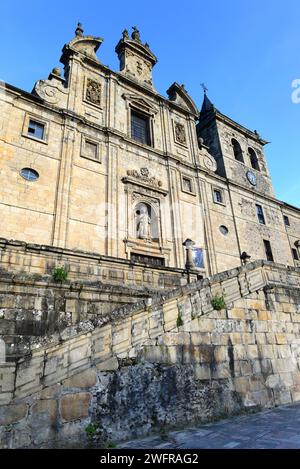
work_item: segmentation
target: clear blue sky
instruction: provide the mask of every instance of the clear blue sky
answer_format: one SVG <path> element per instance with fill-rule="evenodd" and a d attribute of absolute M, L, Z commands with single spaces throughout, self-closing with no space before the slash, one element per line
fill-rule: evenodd
<path fill-rule="evenodd" d="M 119 0 L 103 1 L 89 0 L 39 1 L 1 0 L 0 79 L 21 88 L 31 91 L 35 81 L 47 77 L 52 68 L 59 65 L 61 47 L 72 38 L 78 19 L 83 23 L 85 33 L 103 37 L 104 41 L 98 54 L 101 61 L 113 69 L 118 70 L 118 62 L 114 49 L 125 27 L 138 26 L 143 41 L 147 41 L 159 60 L 154 72 L 155 87 L 163 95 L 173 81 L 183 83 L 200 108 L 202 100 L 202 91 L 199 83 L 205 82 L 209 89 L 208 95 L 219 110 L 252 130 L 256 129 L 271 144 L 266 147 L 266 156 L 278 198 L 300 207 L 299 152 L 300 103 L 295 105 L 291 99 L 293 79 L 300 79 L 300 0 L 188 0 L 184 1 L 158 0 Z"/>

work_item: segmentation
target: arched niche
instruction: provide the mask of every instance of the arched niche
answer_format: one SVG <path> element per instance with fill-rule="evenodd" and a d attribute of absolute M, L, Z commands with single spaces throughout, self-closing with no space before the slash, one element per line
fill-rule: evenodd
<path fill-rule="evenodd" d="M 134 211 L 134 234 L 135 238 L 147 241 L 151 241 L 158 242 L 160 237 L 159 222 L 159 216 L 157 208 L 152 204 L 147 201 L 141 200 L 135 204 L 133 211 Z"/>

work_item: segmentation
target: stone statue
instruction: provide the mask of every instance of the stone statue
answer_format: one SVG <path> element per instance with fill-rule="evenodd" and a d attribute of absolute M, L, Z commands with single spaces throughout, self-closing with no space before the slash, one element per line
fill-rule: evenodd
<path fill-rule="evenodd" d="M 141 42 L 140 35 L 140 33 L 136 26 L 132 27 L 133 30 L 132 35 L 133 36 L 131 36 L 133 40 L 135 40 L 139 42 Z"/>
<path fill-rule="evenodd" d="M 122 33 L 123 39 L 128 39 L 129 37 L 128 30 L 126 29 L 124 29 Z"/>
<path fill-rule="evenodd" d="M 83 31 L 84 33 L 82 25 L 80 22 L 78 22 L 77 27 L 75 33 L 75 35 L 78 37 L 82 37 L 83 35 Z"/>
<path fill-rule="evenodd" d="M 150 239 L 151 237 L 151 220 L 146 205 L 142 204 L 139 207 L 139 213 L 137 219 L 137 237 L 140 239 Z"/>

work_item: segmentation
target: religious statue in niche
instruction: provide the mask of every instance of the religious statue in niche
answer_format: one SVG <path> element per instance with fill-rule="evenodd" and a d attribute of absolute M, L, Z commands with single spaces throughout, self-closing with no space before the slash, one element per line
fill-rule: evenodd
<path fill-rule="evenodd" d="M 175 139 L 178 143 L 186 145 L 186 137 L 184 125 L 180 123 L 176 122 L 174 125 L 175 137 Z"/>
<path fill-rule="evenodd" d="M 151 238 L 151 219 L 147 205 L 140 203 L 137 207 L 136 211 L 137 221 L 136 225 L 137 231 L 137 236 L 139 239 L 150 240 Z"/>
<path fill-rule="evenodd" d="M 99 106 L 100 106 L 101 102 L 101 85 L 99 82 L 89 79 L 87 79 L 86 94 L 86 100 L 90 102 Z"/>

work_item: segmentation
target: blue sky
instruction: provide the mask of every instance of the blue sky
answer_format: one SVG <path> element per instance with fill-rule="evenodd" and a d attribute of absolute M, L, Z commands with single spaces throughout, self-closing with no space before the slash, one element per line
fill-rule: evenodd
<path fill-rule="evenodd" d="M 83 23 L 85 33 L 103 37 L 104 41 L 98 54 L 101 61 L 113 69 L 118 70 L 118 62 L 114 49 L 124 28 L 137 25 L 141 32 L 142 40 L 147 41 L 159 60 L 154 71 L 154 82 L 159 93 L 163 94 L 174 80 L 184 85 L 200 108 L 203 94 L 200 84 L 204 81 L 209 89 L 208 95 L 220 111 L 252 130 L 256 129 L 267 140 L 271 142 L 266 148 L 266 154 L 277 197 L 291 204 L 300 206 L 299 156 L 300 150 L 299 134 L 300 114 L 300 105 L 292 102 L 292 81 L 300 78 L 300 0 L 185 0 L 119 1 L 72 0 L 44 2 L 33 0 L 1 0 L 0 79 L 30 92 L 36 80 L 46 78 L 53 67 L 58 66 L 62 46 L 72 38 L 78 20 Z"/>

